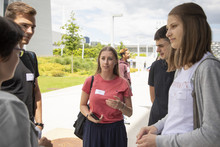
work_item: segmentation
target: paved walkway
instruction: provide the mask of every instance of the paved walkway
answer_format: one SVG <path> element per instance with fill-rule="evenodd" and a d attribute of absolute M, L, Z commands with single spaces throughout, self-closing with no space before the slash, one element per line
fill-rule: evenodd
<path fill-rule="evenodd" d="M 49 92 L 42 94 L 43 108 L 43 120 L 45 124 L 45 127 L 43 131 L 43 136 L 45 136 L 52 140 L 62 138 L 75 138 L 73 124 L 77 117 L 79 111 L 79 107 L 81 92 L 82 85 L 77 85 L 79 86 L 75 86 Z M 148 122 L 149 114 L 151 103 L 149 95 L 149 90 L 147 82 L 148 80 L 148 71 L 140 71 L 131 74 L 133 95 L 132 99 L 133 109 L 133 115 L 129 119 L 131 125 L 126 125 L 128 136 L 128 147 L 135 147 L 136 136 L 141 127 L 145 126 Z M 66 145 L 61 145 L 64 146 Z"/>

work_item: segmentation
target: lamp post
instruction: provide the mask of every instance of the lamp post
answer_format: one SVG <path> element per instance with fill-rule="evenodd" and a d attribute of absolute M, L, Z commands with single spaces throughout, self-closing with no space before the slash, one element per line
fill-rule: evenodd
<path fill-rule="evenodd" d="M 82 60 L 84 57 L 84 50 L 85 38 L 82 38 Z"/>
<path fill-rule="evenodd" d="M 112 15 L 112 28 L 111 41 L 111 46 L 114 47 L 114 17 L 122 17 L 124 15 L 122 14 L 114 14 L 116 15 Z"/>

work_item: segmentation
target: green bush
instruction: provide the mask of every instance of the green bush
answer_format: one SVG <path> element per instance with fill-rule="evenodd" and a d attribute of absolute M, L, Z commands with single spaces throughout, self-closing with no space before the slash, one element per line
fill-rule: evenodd
<path fill-rule="evenodd" d="M 39 68 L 40 75 L 45 76 L 65 76 L 71 74 L 71 56 L 67 56 L 63 57 L 59 56 L 55 56 L 51 57 L 40 57 L 38 58 Z M 97 66 L 96 59 L 92 58 L 86 58 L 82 59 L 81 57 L 73 57 L 73 72 L 82 75 L 91 75 L 95 73 L 96 67 Z"/>
<path fill-rule="evenodd" d="M 43 64 L 39 64 L 39 71 L 40 75 L 47 76 L 51 76 L 56 75 L 56 72 L 60 72 L 60 73 L 65 71 L 65 66 L 60 65 L 62 64 L 54 63 L 45 63 Z M 58 74 L 61 75 L 65 75 L 63 74 Z"/>
<path fill-rule="evenodd" d="M 54 62 L 62 65 L 62 58 L 56 57 L 54 60 Z"/>
<path fill-rule="evenodd" d="M 61 77 L 65 76 L 65 72 L 61 71 L 53 70 L 52 72 L 51 70 L 51 75 L 54 77 Z"/>
<path fill-rule="evenodd" d="M 61 49 L 59 48 L 57 49 L 53 49 L 53 55 L 61 55 Z"/>
<path fill-rule="evenodd" d="M 71 64 L 71 58 L 69 57 L 64 57 L 63 61 L 63 65 L 66 65 Z"/>

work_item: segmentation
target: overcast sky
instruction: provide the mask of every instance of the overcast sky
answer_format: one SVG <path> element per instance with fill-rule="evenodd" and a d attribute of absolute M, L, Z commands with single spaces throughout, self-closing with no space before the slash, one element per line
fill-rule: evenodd
<path fill-rule="evenodd" d="M 52 16 L 52 27 L 54 31 L 61 31 L 60 28 L 70 17 L 71 10 L 75 13 L 76 22 L 80 28 L 82 36 L 88 36 L 90 39 L 90 41 L 99 41 L 105 44 L 111 44 L 112 22 L 112 15 L 119 14 L 123 14 L 123 17 L 114 17 L 114 43 L 118 45 L 121 40 L 125 44 L 138 44 L 138 42 L 141 44 L 154 44 L 153 37 L 156 30 L 160 27 L 166 24 L 167 15 L 171 9 L 177 5 L 181 4 L 185 2 L 191 2 L 184 0 L 51 0 Z M 194 0 L 192 1 L 202 6 L 208 18 L 208 21 L 212 29 L 213 37 L 213 41 L 220 41 L 220 0 Z"/>

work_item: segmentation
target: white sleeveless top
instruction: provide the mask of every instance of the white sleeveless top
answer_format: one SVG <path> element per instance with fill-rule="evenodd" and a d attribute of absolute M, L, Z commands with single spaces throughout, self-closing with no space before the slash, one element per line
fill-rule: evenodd
<path fill-rule="evenodd" d="M 193 98 L 192 96 L 193 84 L 191 81 L 192 76 L 200 62 L 205 59 L 206 56 L 210 54 L 211 53 L 206 53 L 200 61 L 196 63 L 188 69 L 186 70 L 185 71 L 182 67 L 180 70 L 177 74 L 177 76 L 174 80 L 170 88 L 169 93 L 168 112 L 168 116 L 163 129 L 162 134 L 162 135 L 169 134 L 179 134 L 191 131 L 193 130 Z"/>

